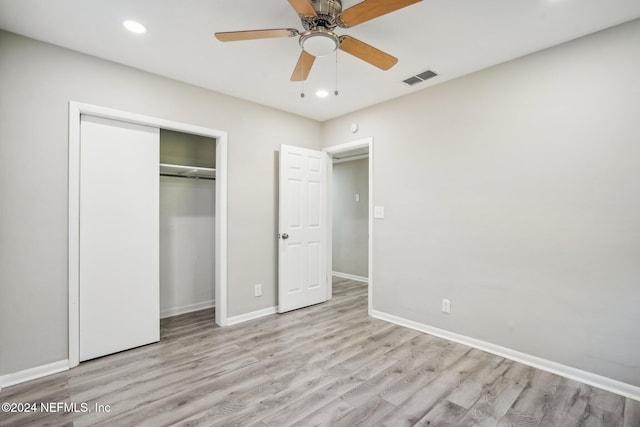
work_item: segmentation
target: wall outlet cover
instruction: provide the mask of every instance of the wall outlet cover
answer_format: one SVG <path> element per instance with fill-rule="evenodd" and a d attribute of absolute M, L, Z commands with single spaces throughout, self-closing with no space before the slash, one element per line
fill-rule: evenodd
<path fill-rule="evenodd" d="M 442 312 L 449 314 L 451 311 L 451 303 L 449 299 L 442 299 Z"/>

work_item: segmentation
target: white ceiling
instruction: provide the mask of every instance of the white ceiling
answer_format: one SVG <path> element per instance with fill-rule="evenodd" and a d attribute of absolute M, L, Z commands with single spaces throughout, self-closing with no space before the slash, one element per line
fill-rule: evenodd
<path fill-rule="evenodd" d="M 322 121 L 396 97 L 640 17 L 640 0 L 427 0 L 349 29 L 336 29 L 337 34 L 349 34 L 399 58 L 398 64 L 389 71 L 382 71 L 343 52 L 338 53 L 338 95 L 320 99 L 314 95 L 317 88 L 324 88 L 333 93 L 336 76 L 336 56 L 332 55 L 317 60 L 304 87 L 306 97 L 300 98 L 302 84 L 289 81 L 300 52 L 297 38 L 271 39 L 222 43 L 213 37 L 213 32 L 273 28 L 302 28 L 296 14 L 286 0 L 0 0 L 0 28 L 168 77 Z M 438 72 L 438 77 L 411 87 L 401 81 L 428 69 Z M 136 19 L 150 29 L 146 35 L 132 35 L 121 26 L 124 19 Z M 342 0 L 345 10 L 360 0 Z"/>

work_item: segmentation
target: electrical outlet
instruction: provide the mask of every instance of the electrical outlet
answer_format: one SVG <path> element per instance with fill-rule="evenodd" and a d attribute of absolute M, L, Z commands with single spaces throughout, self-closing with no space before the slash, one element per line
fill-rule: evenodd
<path fill-rule="evenodd" d="M 254 287 L 254 295 L 255 297 L 259 297 L 262 296 L 262 284 L 255 284 Z"/>
<path fill-rule="evenodd" d="M 449 299 L 442 299 L 442 312 L 449 314 L 451 311 L 451 303 Z"/>

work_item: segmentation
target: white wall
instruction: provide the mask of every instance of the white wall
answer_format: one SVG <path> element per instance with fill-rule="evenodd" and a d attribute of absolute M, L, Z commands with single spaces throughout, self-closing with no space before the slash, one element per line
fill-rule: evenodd
<path fill-rule="evenodd" d="M 160 180 L 160 313 L 162 318 L 213 306 L 215 285 L 214 240 L 215 218 L 215 181 L 210 180 L 169 177 L 162 176 Z"/>
<path fill-rule="evenodd" d="M 368 189 L 368 159 L 361 159 L 333 164 L 332 189 L 332 207 L 333 211 L 332 234 L 332 271 L 363 277 L 368 277 L 368 208 L 369 204 Z M 354 197 L 359 194 L 359 201 Z"/>
<path fill-rule="evenodd" d="M 0 376 L 66 359 L 68 355 L 67 293 L 68 105 L 71 100 L 177 121 L 228 132 L 228 316 L 235 316 L 276 305 L 277 190 L 276 151 L 282 143 L 313 148 L 320 147 L 320 126 L 317 122 L 68 50 L 5 32 L 0 33 Z M 253 283 L 263 283 L 263 297 L 253 297 Z"/>
<path fill-rule="evenodd" d="M 358 122 L 362 137 L 373 136 L 375 143 L 373 204 L 385 206 L 386 219 L 374 221 L 374 309 L 399 317 L 465 335 L 635 385 L 640 384 L 640 128 L 640 24 L 638 20 L 327 122 L 322 128 L 326 145 L 352 140 L 348 124 Z M 440 312 L 441 298 L 451 298 L 451 315 Z"/>

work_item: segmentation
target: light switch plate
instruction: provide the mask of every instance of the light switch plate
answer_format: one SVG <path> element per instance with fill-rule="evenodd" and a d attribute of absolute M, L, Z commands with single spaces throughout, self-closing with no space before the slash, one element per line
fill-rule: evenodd
<path fill-rule="evenodd" d="M 383 219 L 385 216 L 384 210 L 384 206 L 375 206 L 374 209 L 374 218 L 379 219 Z"/>

